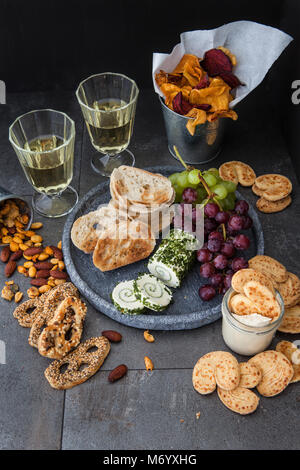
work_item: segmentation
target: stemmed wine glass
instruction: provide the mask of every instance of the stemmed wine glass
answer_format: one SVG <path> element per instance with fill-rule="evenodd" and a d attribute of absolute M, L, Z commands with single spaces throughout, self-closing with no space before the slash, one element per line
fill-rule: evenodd
<path fill-rule="evenodd" d="M 82 81 L 75 92 L 83 114 L 92 144 L 97 151 L 92 157 L 91 164 L 94 170 L 104 176 L 109 177 L 114 168 L 124 165 L 134 166 L 135 160 L 134 155 L 127 149 L 132 135 L 137 101 L 139 91 L 135 82 L 131 79 L 124 75 L 116 73 L 107 72 L 93 75 Z"/>
<path fill-rule="evenodd" d="M 9 128 L 9 139 L 18 157 L 27 179 L 36 191 L 32 198 L 32 203 L 37 212 L 46 217 L 59 217 L 67 214 L 71 211 L 78 200 L 78 195 L 75 189 L 69 186 L 73 176 L 74 147 L 75 135 L 75 124 L 65 113 L 49 109 L 42 109 L 29 112 L 17 118 Z"/>

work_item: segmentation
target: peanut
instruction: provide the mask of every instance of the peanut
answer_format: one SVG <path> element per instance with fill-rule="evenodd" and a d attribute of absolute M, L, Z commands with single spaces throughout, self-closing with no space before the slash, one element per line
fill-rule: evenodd
<path fill-rule="evenodd" d="M 50 290 L 52 288 L 47 284 L 42 285 L 44 286 L 39 287 L 39 292 L 42 294 Z"/>
<path fill-rule="evenodd" d="M 5 244 L 10 244 L 12 241 L 12 237 L 10 236 L 4 236 L 2 239 L 2 243 Z"/>
<path fill-rule="evenodd" d="M 55 258 L 51 258 L 53 259 L 50 259 L 50 261 L 53 265 L 58 264 L 59 260 Z"/>
<path fill-rule="evenodd" d="M 153 363 L 149 357 L 145 356 L 144 358 L 145 366 L 147 371 L 151 371 L 155 368 L 154 367 Z"/>
<path fill-rule="evenodd" d="M 25 267 L 23 266 L 18 266 L 18 267 L 17 269 L 20 274 L 24 274 L 28 272 L 27 271 Z"/>
<path fill-rule="evenodd" d="M 32 230 L 36 230 L 41 228 L 43 227 L 43 223 L 41 222 L 35 222 L 31 224 L 31 228 Z"/>
<path fill-rule="evenodd" d="M 56 286 L 60 285 L 66 282 L 66 280 L 64 279 L 55 279 L 54 282 Z"/>
<path fill-rule="evenodd" d="M 28 269 L 33 266 L 34 263 L 32 261 L 28 261 L 24 263 L 24 267 Z"/>
<path fill-rule="evenodd" d="M 21 244 L 23 243 L 23 239 L 22 238 L 18 236 L 14 236 L 13 238 L 13 242 L 14 242 L 20 245 Z"/>
<path fill-rule="evenodd" d="M 61 249 L 62 249 L 62 241 L 59 241 L 57 245 L 58 248 Z"/>
<path fill-rule="evenodd" d="M 41 253 L 38 257 L 39 262 L 40 261 L 43 261 L 49 258 L 49 254 L 45 253 Z"/>
<path fill-rule="evenodd" d="M 53 250 L 48 246 L 47 246 L 44 251 L 44 252 L 50 256 L 54 255 L 53 254 Z"/>
<path fill-rule="evenodd" d="M 30 230 L 28 230 L 24 232 L 27 237 L 30 238 L 34 236 L 35 234 L 35 232 Z"/>
<path fill-rule="evenodd" d="M 19 248 L 23 251 L 25 251 L 28 247 L 28 246 L 22 243 L 20 243 Z"/>
<path fill-rule="evenodd" d="M 65 265 L 63 261 L 59 261 L 58 263 L 58 267 L 61 271 L 62 270 L 65 268 Z"/>
<path fill-rule="evenodd" d="M 31 237 L 31 241 L 34 243 L 41 243 L 43 241 L 43 237 L 42 237 L 39 235 L 34 235 L 32 236 Z"/>
<path fill-rule="evenodd" d="M 147 331 L 144 331 L 144 338 L 146 341 L 151 343 L 155 341 L 155 340 L 154 336 L 149 333 L 149 330 L 145 330 Z"/>
<path fill-rule="evenodd" d="M 34 287 L 30 287 L 27 291 L 27 294 L 29 298 L 34 298 L 39 296 L 39 291 L 36 287 L 32 286 Z"/>
<path fill-rule="evenodd" d="M 16 303 L 20 302 L 23 297 L 23 293 L 19 291 L 19 292 L 16 293 L 14 299 Z"/>
<path fill-rule="evenodd" d="M 10 243 L 10 250 L 13 252 L 15 252 L 19 250 L 19 246 L 16 242 L 12 241 Z"/>
<path fill-rule="evenodd" d="M 37 271 L 35 267 L 33 266 L 32 265 L 29 269 L 29 277 L 34 278 L 36 275 Z"/>

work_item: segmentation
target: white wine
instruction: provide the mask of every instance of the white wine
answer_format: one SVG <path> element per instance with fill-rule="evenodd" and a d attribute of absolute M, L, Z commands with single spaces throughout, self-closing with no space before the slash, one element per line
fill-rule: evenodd
<path fill-rule="evenodd" d="M 73 148 L 74 144 L 61 147 L 64 143 L 64 139 L 55 135 L 41 136 L 30 141 L 25 142 L 24 146 L 24 150 L 36 152 L 32 154 L 28 154 L 26 161 L 21 161 L 22 166 L 29 181 L 37 191 L 48 195 L 57 194 L 64 190 L 71 182 L 73 174 Z"/>
<path fill-rule="evenodd" d="M 133 127 L 134 115 L 130 107 L 125 108 L 127 104 L 124 100 L 110 99 L 106 99 L 101 101 L 94 101 L 93 106 L 95 112 L 89 112 L 86 108 L 84 114 L 85 120 L 92 144 L 99 152 L 113 156 L 118 154 L 128 147 L 131 136 Z"/>

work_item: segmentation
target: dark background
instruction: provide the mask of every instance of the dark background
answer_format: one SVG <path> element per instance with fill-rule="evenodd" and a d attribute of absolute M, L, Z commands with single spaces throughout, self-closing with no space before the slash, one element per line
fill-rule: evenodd
<path fill-rule="evenodd" d="M 243 19 L 255 21 L 280 28 L 293 36 L 294 40 L 274 65 L 263 83 L 280 118 L 284 134 L 299 178 L 300 174 L 300 160 L 298 156 L 300 149 L 298 136 L 300 125 L 299 107 L 291 103 L 291 82 L 300 78 L 299 59 L 300 0 L 245 1 L 225 0 L 194 1 L 120 0 L 107 1 L 99 0 L 0 0 L 0 78 L 6 82 L 8 92 L 60 90 L 74 90 L 82 79 L 92 74 L 107 71 L 122 72 L 135 79 L 140 88 L 152 88 L 151 67 L 153 51 L 170 52 L 175 44 L 179 43 L 179 34 L 183 31 L 214 28 L 229 22 Z"/>

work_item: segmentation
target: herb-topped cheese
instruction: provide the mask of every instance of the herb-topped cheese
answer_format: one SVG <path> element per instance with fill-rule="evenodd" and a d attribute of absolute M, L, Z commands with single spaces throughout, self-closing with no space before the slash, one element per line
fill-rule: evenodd
<path fill-rule="evenodd" d="M 155 311 L 159 311 L 163 310 L 168 306 L 172 299 L 172 295 L 171 290 L 166 287 L 164 283 L 158 279 L 153 275 L 145 273 L 140 274 L 134 283 L 134 291 L 137 299 L 141 301 L 144 306 L 150 309 Z"/>
<path fill-rule="evenodd" d="M 160 246 L 154 255 L 149 259 L 148 268 L 150 273 L 162 280 L 167 285 L 175 288 L 180 286 L 182 280 L 185 276 L 193 263 L 195 259 L 195 250 L 197 241 L 194 236 L 179 229 L 171 230 L 169 237 L 163 240 Z"/>
<path fill-rule="evenodd" d="M 134 292 L 133 279 L 128 281 L 124 281 L 116 285 L 112 293 L 111 297 L 113 303 L 120 312 L 124 314 L 130 314 L 134 315 L 142 313 L 145 309 L 144 304 L 137 299 Z"/>

